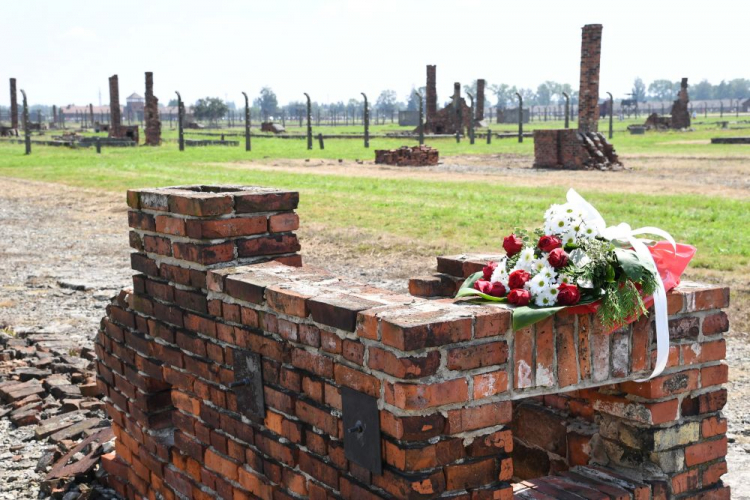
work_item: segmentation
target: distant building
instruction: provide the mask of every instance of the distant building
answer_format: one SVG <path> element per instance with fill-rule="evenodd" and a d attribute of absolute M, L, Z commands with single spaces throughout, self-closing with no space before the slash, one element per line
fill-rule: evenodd
<path fill-rule="evenodd" d="M 129 97 L 126 98 L 125 115 L 127 117 L 134 121 L 140 121 L 143 119 L 143 115 L 145 107 L 145 98 L 136 93 L 132 93 Z"/>

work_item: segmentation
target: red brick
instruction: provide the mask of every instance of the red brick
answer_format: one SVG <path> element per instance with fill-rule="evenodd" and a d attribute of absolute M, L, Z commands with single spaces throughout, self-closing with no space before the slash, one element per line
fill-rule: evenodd
<path fill-rule="evenodd" d="M 455 403 L 468 401 L 468 382 L 462 378 L 453 380 L 428 384 L 386 383 L 385 390 L 385 401 L 399 408 L 411 410 L 422 409 Z"/>
<path fill-rule="evenodd" d="M 620 387 L 627 393 L 652 399 L 661 398 L 690 391 L 698 388 L 698 370 L 687 370 L 671 374 L 663 375 L 642 383 L 634 382 L 629 382 L 621 383 Z"/>
<path fill-rule="evenodd" d="M 301 349 L 296 348 L 292 350 L 292 365 L 296 367 L 322 377 L 332 379 L 334 371 L 332 358 L 323 355 L 314 353 Z"/>
<path fill-rule="evenodd" d="M 432 444 L 427 444 L 423 443 L 419 446 L 413 446 L 403 447 L 396 443 L 389 441 L 384 441 L 384 458 L 385 462 L 402 471 L 417 471 L 423 469 L 429 469 L 448 464 L 456 461 L 464 457 L 464 447 L 461 439 L 452 439 L 448 440 L 442 440 Z"/>
<path fill-rule="evenodd" d="M 695 291 L 694 303 L 690 310 L 699 311 L 715 309 L 722 309 L 729 306 L 729 289 L 724 287 L 717 287 L 713 288 Z"/>
<path fill-rule="evenodd" d="M 186 232 L 185 227 L 185 219 L 178 218 L 161 215 L 155 216 L 155 227 L 156 232 L 181 236 L 185 236 Z"/>
<path fill-rule="evenodd" d="M 717 417 L 710 417 L 703 420 L 701 424 L 701 435 L 704 439 L 713 437 L 719 435 L 724 435 L 727 431 L 727 421 L 725 418 Z"/>
<path fill-rule="evenodd" d="M 364 364 L 365 346 L 361 342 L 344 339 L 342 346 L 342 351 L 344 358 L 360 366 Z"/>
<path fill-rule="evenodd" d="M 509 330 L 512 313 L 506 309 L 497 308 L 493 311 L 476 315 L 474 330 L 474 338 L 483 338 L 495 336 L 502 336 L 507 334 Z"/>
<path fill-rule="evenodd" d="M 719 458 L 725 457 L 727 453 L 727 438 L 725 437 L 720 439 L 711 441 L 706 441 L 688 446 L 685 450 L 685 462 L 688 467 L 714 460 Z"/>
<path fill-rule="evenodd" d="M 316 427 L 329 435 L 336 437 L 339 433 L 339 420 L 328 411 L 319 407 L 304 401 L 298 400 L 296 403 L 295 413 L 300 420 Z"/>
<path fill-rule="evenodd" d="M 474 457 L 489 456 L 496 456 L 502 453 L 512 453 L 513 449 L 513 436 L 510 430 L 506 429 L 489 434 L 475 437 L 473 441 L 468 448 L 469 455 Z"/>
<path fill-rule="evenodd" d="M 194 219 L 188 220 L 186 228 L 187 234 L 190 238 L 201 239 L 214 239 L 244 236 L 249 236 L 257 234 L 265 233 L 267 229 L 267 221 L 265 216 L 258 216 L 256 217 L 250 217 L 210 220 L 198 220 Z"/>
<path fill-rule="evenodd" d="M 238 465 L 234 462 L 225 457 L 222 456 L 210 449 L 207 449 L 205 453 L 204 460 L 205 466 L 210 469 L 229 479 L 236 481 L 238 480 Z"/>
<path fill-rule="evenodd" d="M 561 325 L 556 328 L 557 360 L 558 358 L 557 369 L 557 379 L 560 387 L 566 387 L 578 383 L 578 364 L 577 347 L 575 341 L 575 334 L 573 326 L 569 325 Z"/>
<path fill-rule="evenodd" d="M 718 313 L 706 316 L 703 320 L 702 325 L 702 333 L 705 335 L 714 335 L 729 331 L 729 322 L 728 317 L 724 311 Z"/>
<path fill-rule="evenodd" d="M 497 461 L 493 458 L 472 462 L 457 465 L 452 465 L 445 467 L 446 485 L 446 490 L 458 490 L 477 487 L 492 483 L 495 481 L 498 474 Z"/>
<path fill-rule="evenodd" d="M 508 348 L 507 343 L 503 341 L 472 345 L 451 349 L 447 352 L 447 367 L 451 370 L 468 370 L 481 367 L 502 364 L 506 362 L 508 358 Z"/>
<path fill-rule="evenodd" d="M 724 363 L 713 366 L 705 367 L 701 369 L 701 387 L 706 387 L 723 384 L 728 382 L 728 365 Z"/>
<path fill-rule="evenodd" d="M 270 236 L 265 236 L 248 239 L 237 240 L 238 257 L 242 258 L 257 256 L 296 252 L 300 250 L 300 245 L 296 236 L 297 235 L 281 233 L 282 234 L 273 234 Z"/>
<path fill-rule="evenodd" d="M 158 236 L 148 235 L 144 235 L 143 240 L 144 250 L 149 253 L 155 253 L 160 255 L 171 256 L 172 254 L 171 240 L 167 238 Z"/>
<path fill-rule="evenodd" d="M 271 286 L 265 289 L 265 297 L 267 301 L 268 307 L 278 312 L 288 315 L 303 318 L 307 318 L 310 313 L 307 303 L 308 296 L 300 294 L 282 286 Z"/>
<path fill-rule="evenodd" d="M 473 397 L 475 400 L 493 396 L 501 393 L 507 391 L 508 387 L 508 373 L 504 370 L 495 371 L 473 376 L 473 386 L 474 384 Z"/>
<path fill-rule="evenodd" d="M 709 465 L 702 473 L 702 483 L 703 487 L 707 487 L 716 483 L 720 480 L 722 475 L 726 474 L 728 470 L 726 461 L 722 461 L 717 463 Z"/>
<path fill-rule="evenodd" d="M 203 265 L 207 265 L 224 262 L 229 262 L 234 260 L 234 244 L 230 242 L 218 244 L 199 244 L 175 242 L 173 246 L 174 254 L 175 258 L 198 263 Z"/>
<path fill-rule="evenodd" d="M 368 365 L 371 369 L 379 371 L 404 379 L 409 379 L 420 378 L 430 376 L 435 374 L 440 364 L 440 353 L 437 351 L 431 351 L 422 356 L 415 356 L 399 357 L 389 351 L 373 346 L 369 347 L 369 356 Z"/>
<path fill-rule="evenodd" d="M 512 416 L 512 405 L 510 401 L 504 401 L 500 402 L 492 403 L 470 407 L 447 411 L 448 423 L 446 433 L 453 434 L 499 425 L 503 425 L 511 422 Z"/>
<path fill-rule="evenodd" d="M 471 339 L 472 325 L 471 317 L 445 321 L 436 320 L 432 323 L 427 318 L 422 322 L 411 324 L 411 318 L 395 320 L 382 319 L 381 326 L 382 343 L 402 350 L 409 351 L 429 347 L 435 347 Z M 435 317 L 440 318 L 439 314 Z"/>
<path fill-rule="evenodd" d="M 295 213 L 284 213 L 273 215 L 268 219 L 268 228 L 270 232 L 284 232 L 297 230 L 299 227 L 299 216 Z"/>
<path fill-rule="evenodd" d="M 327 331 L 322 330 L 320 333 L 320 346 L 321 350 L 332 353 L 336 354 L 340 354 L 342 349 L 342 342 L 340 338 L 335 334 Z"/>
<path fill-rule="evenodd" d="M 220 215 L 231 213 L 233 208 L 233 199 L 230 195 L 215 193 L 196 193 L 189 194 L 168 194 L 169 212 L 200 217 Z"/>
<path fill-rule="evenodd" d="M 533 349 L 534 333 L 533 328 L 526 327 L 515 332 L 514 347 L 514 388 L 518 389 L 531 387 L 534 385 L 533 364 Z"/>
<path fill-rule="evenodd" d="M 348 367 L 344 365 L 336 364 L 334 368 L 335 380 L 337 384 L 352 388 L 357 391 L 365 393 L 376 398 L 380 396 L 380 382 L 377 378 L 357 370 Z"/>
<path fill-rule="evenodd" d="M 155 231 L 155 223 L 154 218 L 152 215 L 137 211 L 129 210 L 128 213 L 128 221 L 129 227 L 137 229 L 145 230 L 150 231 Z"/>

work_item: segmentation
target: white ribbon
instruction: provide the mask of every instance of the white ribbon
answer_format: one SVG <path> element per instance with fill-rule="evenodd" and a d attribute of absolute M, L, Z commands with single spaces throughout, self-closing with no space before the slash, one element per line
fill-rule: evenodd
<path fill-rule="evenodd" d="M 586 223 L 594 226 L 602 237 L 610 241 L 616 240 L 628 242 L 642 261 L 651 263 L 655 271 L 657 287 L 654 293 L 654 307 L 657 344 L 657 359 L 652 373 L 648 378 L 635 381 L 640 382 L 645 382 L 659 375 L 664 369 L 668 360 L 669 348 L 668 314 L 666 292 L 664 285 L 652 256 L 645 243 L 637 235 L 648 234 L 660 236 L 671 243 L 676 253 L 676 243 L 669 233 L 655 227 L 644 227 L 636 229 L 625 223 L 607 227 L 605 221 L 598 211 L 574 190 L 570 189 L 567 194 L 567 201 L 582 211 Z"/>

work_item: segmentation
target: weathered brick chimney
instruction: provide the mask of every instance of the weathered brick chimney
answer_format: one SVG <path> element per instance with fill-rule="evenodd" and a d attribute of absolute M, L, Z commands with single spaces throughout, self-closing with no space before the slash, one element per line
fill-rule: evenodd
<path fill-rule="evenodd" d="M 11 128 L 16 130 L 19 128 L 18 117 L 18 105 L 17 101 L 16 78 L 10 78 L 10 114 Z"/>
<path fill-rule="evenodd" d="M 585 133 L 598 131 L 599 107 L 599 83 L 601 50 L 602 32 L 603 26 L 599 24 L 585 25 L 582 29 L 581 59 L 580 70 L 579 97 L 579 111 L 578 130 Z"/>
<path fill-rule="evenodd" d="M 110 136 L 112 135 L 112 131 L 118 129 L 121 125 L 121 111 L 119 99 L 119 89 L 118 76 L 114 75 L 109 78 L 110 109 Z"/>
<path fill-rule="evenodd" d="M 153 92 L 153 72 L 145 72 L 145 106 L 144 110 L 145 130 L 145 145 L 157 146 L 161 144 L 161 123 L 159 117 L 158 99 Z"/>
<path fill-rule="evenodd" d="M 719 413 L 726 399 L 725 345 L 727 288 L 684 285 L 669 295 L 672 358 L 664 375 L 645 383 L 633 382 L 648 375 L 654 353 L 652 324 L 647 318 L 607 335 L 590 316 L 559 315 L 532 328 L 511 332 L 509 310 L 501 306 L 458 303 L 433 296 L 453 294 L 457 284 L 482 264 L 473 258 L 440 258 L 438 277 L 411 281 L 411 290 L 434 299 L 400 295 L 301 266 L 296 235 L 298 193 L 236 186 L 192 186 L 129 191 L 134 290 L 122 292 L 110 305 L 97 340 L 99 382 L 117 438 L 116 452 L 103 457 L 110 485 L 126 498 L 261 499 L 505 499 L 516 498 L 721 499 L 730 497 L 720 478 L 726 471 L 726 422 Z"/>
<path fill-rule="evenodd" d="M 599 105 L 598 107 L 602 25 L 585 25 L 582 29 L 579 99 L 579 118 L 577 131 L 569 129 L 534 130 L 535 167 L 546 168 L 591 169 L 609 170 L 622 167 L 614 148 L 602 134 L 598 133 Z"/>
<path fill-rule="evenodd" d="M 436 79 L 436 65 L 427 65 L 426 90 L 426 114 L 425 119 L 426 123 L 431 123 L 434 119 L 437 113 L 437 102 Z"/>
<path fill-rule="evenodd" d="M 475 115 L 475 121 L 482 121 L 484 118 L 485 96 L 485 91 L 486 81 L 483 79 L 477 79 L 476 99 L 475 108 L 476 108 Z"/>

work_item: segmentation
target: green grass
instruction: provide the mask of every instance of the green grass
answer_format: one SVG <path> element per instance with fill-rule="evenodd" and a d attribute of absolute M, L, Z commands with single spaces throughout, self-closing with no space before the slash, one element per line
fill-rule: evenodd
<path fill-rule="evenodd" d="M 448 251 L 499 250 L 503 236 L 517 226 L 532 227 L 540 225 L 543 212 L 550 203 L 564 201 L 565 188 L 505 187 L 499 181 L 467 181 L 445 182 L 399 178 L 352 177 L 314 174 L 298 174 L 280 169 L 270 171 L 253 169 L 247 158 L 263 158 L 263 153 L 246 154 L 239 148 L 192 148 L 180 155 L 172 144 L 161 148 L 107 149 L 99 156 L 91 149 L 74 150 L 37 146 L 31 156 L 23 156 L 21 145 L 0 144 L 0 176 L 19 177 L 108 190 L 123 193 L 126 188 L 194 183 L 220 183 L 253 184 L 301 190 L 300 214 L 304 221 L 323 223 L 332 227 L 352 227 L 405 237 L 441 246 Z M 750 202 L 745 200 L 689 195 L 633 195 L 583 191 L 583 195 L 592 202 L 611 223 L 626 221 L 633 226 L 655 225 L 668 231 L 678 240 L 698 246 L 699 252 L 692 266 L 727 272 L 744 273 L 750 268 L 750 242 L 746 234 Z M 288 141 L 260 139 L 255 142 L 256 151 L 275 151 L 283 145 L 288 145 L 287 158 L 321 157 L 321 151 L 294 150 Z M 362 152 L 349 141 L 330 141 L 343 158 Z M 532 146 L 529 141 L 518 147 L 519 151 Z M 449 149 L 451 141 L 437 147 Z M 591 175 L 608 175 L 593 171 Z"/>

